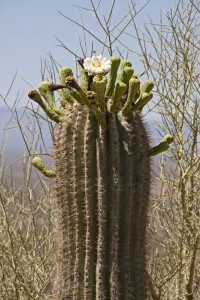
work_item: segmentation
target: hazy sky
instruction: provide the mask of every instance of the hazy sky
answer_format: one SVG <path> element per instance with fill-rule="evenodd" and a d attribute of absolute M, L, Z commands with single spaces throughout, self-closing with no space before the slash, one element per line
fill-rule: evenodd
<path fill-rule="evenodd" d="M 79 37 L 82 36 L 82 30 L 64 18 L 58 11 L 80 22 L 80 15 L 79 10 L 75 5 L 87 7 L 91 7 L 90 0 L 0 0 L 0 34 L 1 38 L 0 43 L 0 95 L 5 97 L 14 76 L 17 70 L 17 76 L 7 100 L 11 105 L 19 94 L 21 99 L 20 106 L 24 106 L 28 100 L 27 93 L 30 88 L 29 84 L 36 88 L 41 80 L 41 76 L 40 65 L 41 59 L 48 59 L 48 53 L 50 52 L 56 60 L 62 65 L 74 66 L 74 57 L 57 44 L 56 36 L 71 49 L 75 51 L 78 55 L 81 55 L 81 50 L 79 44 Z M 173 0 L 151 0 L 151 2 L 135 19 L 138 26 L 148 21 L 147 15 L 149 15 L 155 23 L 159 21 L 161 7 L 165 11 L 169 9 L 172 5 Z M 102 33 L 97 25 L 91 11 L 82 11 L 84 24 L 91 29 L 95 36 L 101 37 Z M 128 0 L 116 0 L 116 5 L 113 16 L 113 25 L 120 20 L 120 19 L 128 9 Z M 4 126 L 7 121 L 7 111 L 0 97 L 0 142 Z M 99 10 L 100 15 L 108 13 L 108 9 L 113 1 L 111 0 L 102 0 Z M 13 145 L 17 147 L 23 142 L 19 139 L 15 141 L 17 130 L 11 132 Z M 129 39 L 128 45 L 133 49 L 137 49 L 137 40 Z M 101 51 L 98 43 L 93 38 L 95 51 Z M 138 8 L 142 6 L 146 1 L 138 0 L 139 5 Z M 92 0 L 96 5 L 100 0 Z M 91 45 L 92 40 L 87 37 Z M 10 147 L 10 151 L 13 151 L 13 147 Z"/>

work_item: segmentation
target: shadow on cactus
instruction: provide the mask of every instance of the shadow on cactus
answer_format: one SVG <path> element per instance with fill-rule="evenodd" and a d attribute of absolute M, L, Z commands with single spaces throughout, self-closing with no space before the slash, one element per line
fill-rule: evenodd
<path fill-rule="evenodd" d="M 59 127 L 55 145 L 55 171 L 46 169 L 40 158 L 34 157 L 33 164 L 46 176 L 55 177 L 59 215 L 58 220 L 58 252 L 56 264 L 56 276 L 53 299 L 89 300 L 112 299 L 143 300 L 148 299 L 146 263 L 146 239 L 147 217 L 150 194 L 150 157 L 168 149 L 169 145 L 173 140 L 171 135 L 166 135 L 158 146 L 150 148 L 148 135 L 141 116 L 142 109 L 152 98 L 153 83 L 149 80 L 142 84 L 134 73 L 132 65 L 129 61 L 114 57 L 108 59 L 95 55 L 93 57 L 79 60 L 81 79 L 79 84 L 73 76 L 72 70 L 68 67 L 63 67 L 59 73 L 60 84 L 53 84 L 46 81 L 39 84 L 39 92 L 33 89 L 29 93 L 29 97 L 38 103 L 46 113 L 48 117 L 57 122 Z M 59 90 L 59 96 L 61 108 L 55 105 L 54 90 Z"/>

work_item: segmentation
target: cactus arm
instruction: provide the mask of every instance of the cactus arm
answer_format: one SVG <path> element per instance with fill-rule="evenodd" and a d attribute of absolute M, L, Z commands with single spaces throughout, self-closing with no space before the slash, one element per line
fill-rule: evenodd
<path fill-rule="evenodd" d="M 60 118 L 61 110 L 59 114 L 55 111 L 49 107 L 45 105 L 45 104 L 42 99 L 41 96 L 37 90 L 31 90 L 28 95 L 30 99 L 34 100 L 34 101 L 40 105 L 40 106 L 44 111 L 49 118 L 57 123 L 61 122 L 60 121 Z"/>
<path fill-rule="evenodd" d="M 145 92 L 140 96 L 139 100 L 135 103 L 134 102 L 131 110 L 132 111 L 141 111 L 146 104 L 153 98 L 153 94 L 151 92 L 149 93 Z"/>
<path fill-rule="evenodd" d="M 101 76 L 95 75 L 97 76 L 94 76 L 92 84 L 93 89 L 96 94 L 96 100 L 101 111 L 104 112 L 106 107 L 105 102 L 105 92 L 107 81 L 107 80 L 106 76 Z"/>
<path fill-rule="evenodd" d="M 60 121 L 60 115 L 52 109 L 50 109 L 50 108 L 46 106 L 45 108 L 44 106 L 44 110 L 48 117 L 57 123 L 61 122 Z"/>
<path fill-rule="evenodd" d="M 119 77 L 118 81 L 122 81 L 123 82 L 127 85 L 127 90 L 129 86 L 129 82 L 132 76 L 134 71 L 133 71 L 132 67 L 125 67 L 121 74 L 121 77 Z"/>
<path fill-rule="evenodd" d="M 138 111 L 136 110 L 142 111 L 143 107 L 151 100 L 153 96 L 152 92 L 151 92 L 154 86 L 153 82 L 149 80 L 148 79 L 145 83 L 141 84 L 140 89 L 140 93 L 136 94 L 136 98 L 137 98 L 137 94 L 139 98 L 136 103 L 132 103 L 134 104 L 131 110 L 132 111 Z"/>
<path fill-rule="evenodd" d="M 124 70 L 126 67 L 132 67 L 132 63 L 130 61 L 126 60 L 122 60 L 120 66 L 120 72 L 119 72 L 117 77 L 119 82 L 120 80 L 121 82 L 121 78 L 123 78 Z"/>
<path fill-rule="evenodd" d="M 140 82 L 139 80 L 135 78 L 131 78 L 129 82 L 129 85 L 128 94 L 126 102 L 123 107 L 122 110 L 123 113 L 126 113 L 130 111 L 132 107 L 132 104 L 135 99 L 135 97 L 138 92 L 140 88 Z"/>
<path fill-rule="evenodd" d="M 124 79 L 128 76 L 125 76 L 125 73 L 128 71 L 128 73 L 131 68 L 132 70 L 131 72 L 133 76 L 133 74 L 132 63 L 130 61 L 126 60 L 122 60 L 120 66 L 120 72 L 119 72 L 117 77 L 118 81 L 123 81 L 124 83 Z M 126 72 L 125 69 L 125 68 L 129 68 L 128 69 L 128 70 L 126 69 Z M 131 78 L 130 76 L 129 80 Z"/>
<path fill-rule="evenodd" d="M 44 98 L 48 104 L 51 108 L 54 107 L 55 104 L 54 97 L 52 90 L 50 89 L 51 85 L 51 82 L 47 81 L 46 81 L 39 83 L 38 89 L 40 93 Z"/>
<path fill-rule="evenodd" d="M 59 81 L 61 85 L 65 85 L 65 81 L 68 76 L 69 76 L 73 77 L 73 73 L 70 67 L 62 67 L 59 72 Z"/>
<path fill-rule="evenodd" d="M 112 96 L 114 91 L 116 79 L 117 77 L 117 73 L 120 63 L 120 58 L 118 57 L 114 57 L 114 56 L 110 58 L 111 62 L 111 66 L 110 75 L 109 81 L 106 89 L 106 96 L 108 97 Z"/>
<path fill-rule="evenodd" d="M 41 96 L 37 90 L 32 89 L 32 90 L 29 91 L 28 96 L 28 97 L 40 105 L 42 109 L 46 112 L 46 106 L 44 102 L 43 101 Z"/>
<path fill-rule="evenodd" d="M 74 100 L 68 88 L 64 89 L 63 89 L 59 91 L 59 98 L 61 106 L 64 108 L 68 105 L 71 104 L 73 104 Z"/>
<path fill-rule="evenodd" d="M 51 84 L 53 83 L 46 81 L 39 83 L 38 89 L 40 93 L 44 98 L 47 103 L 48 103 L 49 107 L 53 110 L 58 114 L 61 114 L 62 110 L 59 109 L 55 104 L 54 96 L 53 91 L 57 90 L 58 89 L 63 88 L 63 86 Z"/>
<path fill-rule="evenodd" d="M 83 91 L 86 92 L 88 89 L 88 77 L 82 66 L 80 66 L 80 70 L 81 82 L 80 84 Z"/>
<path fill-rule="evenodd" d="M 47 169 L 44 165 L 44 163 L 43 163 L 41 158 L 37 157 L 34 157 L 32 161 L 32 163 L 41 173 L 47 177 L 52 178 L 56 176 L 56 171 Z"/>
<path fill-rule="evenodd" d="M 89 103 L 90 108 L 93 112 L 98 122 L 101 126 L 105 127 L 106 123 L 105 117 L 105 113 L 101 112 L 100 107 L 99 109 L 98 104 L 96 98 L 97 94 L 96 93 L 92 91 L 88 91 L 87 94 L 87 96 Z"/>
<path fill-rule="evenodd" d="M 146 93 L 150 93 L 152 90 L 154 86 L 153 82 L 149 80 L 148 80 L 142 84 L 141 85 L 140 90 L 141 94 Z"/>
<path fill-rule="evenodd" d="M 120 101 L 123 96 L 125 93 L 127 89 L 127 85 L 125 83 L 121 82 L 117 82 L 115 87 L 114 94 L 112 100 L 111 107 L 110 105 L 110 110 L 111 112 L 115 112 L 115 111 L 120 108 L 119 107 Z"/>
<path fill-rule="evenodd" d="M 78 93 L 79 97 L 76 99 L 80 98 L 81 100 L 81 104 L 85 104 L 85 105 L 89 106 L 89 103 L 86 95 L 77 82 L 74 77 L 68 76 L 65 81 L 66 85 L 71 88 L 75 89 Z"/>
<path fill-rule="evenodd" d="M 61 106 L 64 107 L 68 104 L 72 104 L 74 102 L 73 97 L 72 97 L 68 88 L 64 88 L 59 91 L 59 95 Z M 59 81 L 61 85 L 65 85 L 65 81 L 66 77 L 71 76 L 73 77 L 73 73 L 70 67 L 64 67 L 60 69 L 59 74 Z"/>
<path fill-rule="evenodd" d="M 74 98 L 71 98 L 77 101 L 77 102 L 83 105 L 84 105 L 83 99 L 82 98 L 79 93 L 76 89 L 72 89 L 70 92 L 70 96 Z"/>
<path fill-rule="evenodd" d="M 173 140 L 174 140 L 172 135 L 170 134 L 166 134 L 160 143 L 160 144 L 154 147 L 149 150 L 149 156 L 154 156 L 165 151 L 169 149 L 169 144 L 173 142 Z"/>

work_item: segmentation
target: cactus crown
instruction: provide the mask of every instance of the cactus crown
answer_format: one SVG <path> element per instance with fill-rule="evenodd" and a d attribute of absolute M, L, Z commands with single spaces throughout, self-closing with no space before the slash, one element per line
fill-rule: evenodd
<path fill-rule="evenodd" d="M 61 113 L 60 108 L 56 107 L 53 91 L 59 89 L 60 102 L 62 107 L 66 107 L 66 105 L 74 103 L 76 101 L 83 105 L 88 106 L 92 111 L 96 117 L 100 125 L 105 126 L 105 112 L 108 111 L 112 113 L 122 111 L 123 114 L 133 111 L 141 111 L 144 106 L 152 97 L 153 82 L 149 81 L 145 82 L 145 84 L 141 85 L 139 80 L 135 74 L 132 65 L 129 61 L 125 60 L 121 61 L 121 67 L 119 73 L 118 71 L 120 64 L 120 57 L 112 57 L 109 59 L 94 55 L 91 59 L 88 58 L 79 60 L 81 80 L 80 81 L 80 85 L 73 76 L 72 70 L 68 67 L 64 67 L 60 70 L 59 75 L 60 85 L 53 84 L 47 81 L 43 82 L 39 85 L 39 89 L 40 95 L 37 91 L 33 90 L 29 92 L 29 97 L 40 104 L 50 118 L 57 122 L 60 121 L 59 117 Z M 40 96 L 43 96 L 48 105 L 47 107 Z M 105 76 L 109 72 L 109 79 Z"/>
<path fill-rule="evenodd" d="M 140 82 L 132 67 L 132 63 L 126 59 L 121 61 L 119 57 L 114 56 L 109 59 L 94 54 L 92 58 L 80 59 L 78 61 L 80 68 L 80 85 L 73 76 L 73 73 L 70 67 L 64 67 L 59 70 L 59 78 L 60 84 L 54 84 L 48 81 L 45 81 L 40 84 L 38 88 L 39 92 L 36 90 L 30 90 L 28 95 L 33 100 L 38 103 L 45 112 L 49 118 L 57 123 L 61 123 L 62 117 L 63 109 L 68 108 L 76 102 L 86 106 L 92 111 L 100 125 L 105 127 L 106 123 L 106 112 L 117 113 L 120 111 L 124 115 L 131 112 L 141 112 L 143 108 L 153 97 L 152 90 L 154 86 L 153 82 L 149 80 L 142 84 Z M 169 149 L 169 144 L 173 141 L 173 137 L 169 134 L 165 137 L 164 137 L 160 144 L 149 150 L 149 155 L 152 156 Z M 54 91 L 59 90 L 59 98 L 62 109 L 55 105 Z M 109 79 L 106 77 L 107 73 L 109 73 Z M 44 165 L 43 167 L 43 175 L 44 173 Z M 44 98 L 45 102 L 41 99 Z"/>

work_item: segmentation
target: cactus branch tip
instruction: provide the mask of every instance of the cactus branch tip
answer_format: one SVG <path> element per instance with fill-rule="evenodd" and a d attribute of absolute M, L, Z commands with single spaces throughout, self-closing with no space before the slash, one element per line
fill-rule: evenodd
<path fill-rule="evenodd" d="M 41 173 L 47 177 L 52 178 L 56 176 L 56 172 L 54 170 L 50 170 L 45 167 L 43 162 L 41 158 L 37 157 L 34 157 L 32 161 L 32 163 Z"/>
<path fill-rule="evenodd" d="M 42 99 L 41 96 L 37 90 L 32 89 L 32 90 L 29 91 L 28 96 L 28 97 L 38 103 L 41 103 Z"/>
<path fill-rule="evenodd" d="M 163 138 L 161 142 L 156 146 L 150 149 L 149 152 L 149 156 L 154 156 L 165 151 L 169 149 L 169 144 L 171 144 L 174 140 L 173 136 L 170 134 L 166 134 Z"/>

